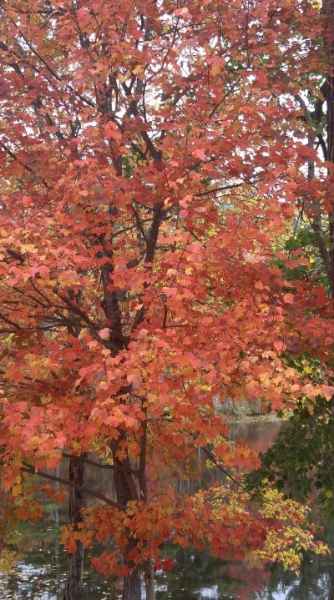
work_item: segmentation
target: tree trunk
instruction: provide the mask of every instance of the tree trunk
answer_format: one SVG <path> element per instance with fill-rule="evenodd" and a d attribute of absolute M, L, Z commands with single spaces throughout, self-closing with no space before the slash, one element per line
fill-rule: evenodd
<path fill-rule="evenodd" d="M 154 574 L 154 570 L 152 561 L 150 561 L 147 567 L 145 575 L 146 598 L 146 600 L 156 600 L 155 585 Z"/>
<path fill-rule="evenodd" d="M 122 600 L 141 600 L 141 579 L 139 571 L 137 569 L 128 576 L 124 577 L 123 583 L 123 587 Z"/>
<path fill-rule="evenodd" d="M 327 160 L 334 163 L 334 0 L 324 0 L 322 10 L 325 18 L 324 29 L 324 43 L 327 56 L 328 70 L 327 80 L 325 86 L 323 86 L 325 95 L 327 102 L 327 111 L 326 118 L 328 155 Z"/>
<path fill-rule="evenodd" d="M 69 506 L 69 517 L 71 526 L 75 529 L 82 520 L 82 510 L 84 506 L 84 498 L 81 490 L 84 483 L 84 455 L 77 457 L 71 457 L 69 460 L 69 480 L 73 483 L 70 489 Z M 81 542 L 77 542 L 75 552 L 69 556 L 69 573 L 68 578 L 64 592 L 63 600 L 81 600 L 81 583 L 83 571 L 83 547 Z"/>
<path fill-rule="evenodd" d="M 329 581 L 328 596 L 328 600 L 334 600 L 334 568 L 332 565 L 329 570 Z"/>
<path fill-rule="evenodd" d="M 128 458 L 121 461 L 114 454 L 114 484 L 117 497 L 117 500 L 125 509 L 129 501 L 138 500 L 138 493 L 137 486 L 134 475 L 131 471 L 131 464 Z M 141 583 L 140 570 L 135 568 L 130 575 L 123 577 L 123 585 L 122 600 L 141 600 Z M 126 554 L 132 550 L 136 543 L 135 539 L 130 539 Z M 134 566 L 131 561 L 127 562 L 127 557 L 125 554 L 124 559 L 129 568 L 133 570 Z"/>
<path fill-rule="evenodd" d="M 82 544 L 78 541 L 77 546 L 75 553 L 70 556 L 69 565 L 69 573 L 68 578 L 64 592 L 63 600 L 81 600 L 81 583 L 83 567 L 83 549 Z"/>

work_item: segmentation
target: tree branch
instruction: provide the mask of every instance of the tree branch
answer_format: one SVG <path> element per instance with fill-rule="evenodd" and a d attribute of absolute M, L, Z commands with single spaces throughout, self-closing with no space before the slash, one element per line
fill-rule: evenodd
<path fill-rule="evenodd" d="M 56 482 L 60 483 L 63 485 L 71 487 L 75 487 L 74 483 L 68 480 L 48 473 L 43 471 L 38 470 L 31 465 L 24 462 L 24 466 L 21 470 L 28 473 Z M 115 508 L 120 509 L 121 507 L 117 502 L 102 494 L 84 486 L 80 488 L 83 493 L 92 496 L 98 499 Z"/>

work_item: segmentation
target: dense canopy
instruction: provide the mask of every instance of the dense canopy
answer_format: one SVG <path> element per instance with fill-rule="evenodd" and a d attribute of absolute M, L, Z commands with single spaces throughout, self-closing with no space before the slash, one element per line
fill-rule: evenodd
<path fill-rule="evenodd" d="M 0 148 L 1 190 L 0 231 L 1 441 L 2 480 L 8 493 L 12 494 L 23 519 L 40 513 L 31 484 L 58 477 L 53 471 L 66 457 L 69 476 L 57 480 L 70 490 L 70 523 L 62 538 L 77 559 L 83 544 L 89 548 L 98 540 L 107 548 L 94 562 L 99 571 L 125 576 L 123 600 L 137 599 L 140 572 L 145 571 L 148 591 L 151 570 L 165 541 L 207 547 L 222 557 L 252 556 L 254 560 L 280 560 L 295 569 L 302 548 L 322 550 L 306 527 L 307 509 L 269 488 L 255 504 L 243 487 L 242 474 L 258 463 L 250 449 L 229 439 L 226 419 L 218 407 L 225 399 L 256 401 L 273 410 L 292 406 L 299 399 L 332 396 L 331 375 L 334 334 L 332 297 L 333 279 L 333 143 L 322 132 L 334 113 L 331 65 L 331 2 L 322 15 L 317 4 L 303 0 L 124 0 L 4 0 L 0 6 Z M 190 496 L 176 495 L 175 480 L 180 472 L 190 472 L 199 447 L 226 479 Z M 283 245 L 301 214 L 313 227 L 315 245 L 327 279 L 325 285 L 313 274 L 308 253 Z M 114 494 L 86 486 L 84 466 L 90 462 L 109 469 Z M 297 362 L 305 353 L 322 361 L 322 377 L 316 379 Z"/>

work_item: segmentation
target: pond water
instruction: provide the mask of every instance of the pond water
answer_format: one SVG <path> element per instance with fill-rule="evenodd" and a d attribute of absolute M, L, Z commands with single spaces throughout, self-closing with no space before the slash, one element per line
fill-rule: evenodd
<path fill-rule="evenodd" d="M 160 572 L 156 573 L 156 600 L 334 600 L 334 561 L 332 557 L 322 558 L 306 557 L 299 577 L 283 572 L 277 568 L 267 572 L 251 570 L 243 564 L 228 564 L 211 557 L 205 553 L 170 547 L 169 554 L 174 558 L 174 568 L 166 573 Z M 23 548 L 22 557 L 13 573 L 9 574 L 0 574 L 0 600 L 60 600 L 62 590 L 67 574 L 67 559 L 57 538 L 57 531 L 59 516 L 54 511 L 50 511 L 48 520 L 43 524 L 30 528 L 26 526 L 22 529 Z M 271 445 L 281 426 L 278 422 L 243 422 L 233 425 L 233 434 L 255 448 L 262 451 Z M 86 560 L 83 580 L 81 600 L 118 600 L 119 594 L 116 582 L 99 577 Z M 326 536 L 329 543 L 334 549 L 334 523 L 329 523 Z"/>
<path fill-rule="evenodd" d="M 248 598 L 256 600 L 333 600 L 334 564 L 331 560 L 306 560 L 299 578 L 283 573 L 277 569 L 268 574 L 247 572 L 242 564 L 231 566 L 211 557 L 204 553 L 175 549 L 175 568 L 167 574 L 158 573 L 156 579 L 156 600 L 235 600 Z M 40 545 L 26 555 L 24 561 L 20 562 L 13 574 L 0 576 L 0 600 L 60 600 L 62 588 L 66 578 L 66 558 L 57 544 L 54 530 L 48 530 Z M 118 600 L 119 593 L 114 582 L 103 580 L 87 566 L 82 587 L 82 600 Z"/>

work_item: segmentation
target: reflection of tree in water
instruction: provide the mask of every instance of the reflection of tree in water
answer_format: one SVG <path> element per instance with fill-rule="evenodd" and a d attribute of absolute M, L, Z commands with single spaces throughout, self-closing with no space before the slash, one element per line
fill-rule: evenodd
<path fill-rule="evenodd" d="M 286 600 L 334 600 L 334 511 L 333 507 L 334 489 L 334 464 L 333 460 L 334 444 L 334 416 L 333 403 L 319 397 L 311 408 L 306 404 L 300 404 L 280 432 L 274 444 L 262 457 L 262 467 L 256 472 L 251 474 L 248 479 L 250 487 L 256 489 L 262 479 L 266 479 L 289 495 L 301 501 L 312 502 L 315 509 L 315 518 L 319 519 L 324 529 L 324 537 L 332 551 L 332 555 L 327 557 L 305 556 L 299 578 L 278 568 L 273 569 L 270 585 L 262 593 L 258 593 L 255 598 L 269 600 L 276 599 L 278 594 Z"/>
<path fill-rule="evenodd" d="M 157 600 L 196 600 L 215 597 L 224 600 L 235 599 L 235 593 L 239 586 L 239 582 L 235 580 L 228 575 L 226 563 L 212 557 L 207 552 L 200 552 L 193 550 L 185 550 L 178 548 L 173 548 L 167 554 L 173 557 L 175 564 L 175 568 L 166 574 L 157 576 Z M 216 596 L 210 595 L 210 589 L 217 592 Z M 208 595 L 204 596 L 206 588 Z"/>
<path fill-rule="evenodd" d="M 278 568 L 273 569 L 270 583 L 263 592 L 259 592 L 255 594 L 255 600 L 277 600 L 277 594 L 280 593 L 282 598 L 286 600 L 333 600 L 334 566 L 333 562 L 329 560 L 313 558 L 308 556 L 304 559 L 300 573 L 298 577 L 290 573 L 285 572 Z"/>
<path fill-rule="evenodd" d="M 246 566 L 240 564 L 237 568 L 210 556 L 205 552 L 172 548 L 168 552 L 175 564 L 173 569 L 167 573 L 157 575 L 157 600 L 204 600 L 208 598 L 219 598 L 219 600 L 238 600 L 245 597 L 261 600 L 277 600 L 277 593 L 286 600 L 334 600 L 333 590 L 334 580 L 334 565 L 330 558 L 306 557 L 302 566 L 300 578 L 285 572 L 278 568 L 272 569 L 270 581 L 262 592 L 251 592 L 262 587 L 260 581 L 254 580 L 252 571 L 247 571 Z M 59 593 L 66 579 L 68 565 L 67 556 L 63 551 L 53 530 L 37 530 L 35 525 L 33 530 L 27 530 L 26 535 L 30 540 L 35 539 L 34 548 L 26 554 L 25 562 L 20 564 L 15 573 L 0 580 L 0 600 L 59 600 Z M 86 564 L 81 600 L 114 600 L 117 596 L 111 581 L 106 581 L 101 578 Z M 334 522 L 332 522 L 326 537 L 334 548 Z"/>
<path fill-rule="evenodd" d="M 299 577 L 275 567 L 271 571 L 271 577 L 261 581 L 261 574 L 248 569 L 244 564 L 228 564 L 211 557 L 205 552 L 187 551 L 177 548 L 168 548 L 168 554 L 175 560 L 175 566 L 170 572 L 157 575 L 157 600 L 203 600 L 217 598 L 221 600 L 278 600 L 334 600 L 334 562 L 333 558 L 306 557 Z M 311 488 L 306 468 L 312 463 L 312 484 L 316 475 L 319 482 L 323 482 L 323 487 L 319 489 L 318 501 L 328 498 L 325 521 L 327 542 L 334 548 L 334 516 L 327 511 L 334 501 L 329 492 L 334 489 L 334 463 L 332 459 L 334 448 L 334 419 L 328 417 L 329 402 L 323 405 L 319 404 L 315 417 L 321 417 L 326 410 L 326 419 L 312 418 L 305 413 L 300 413 L 283 428 L 271 450 L 265 455 L 263 464 L 267 468 L 266 477 L 271 470 L 286 491 L 294 482 L 299 498 Z M 66 579 L 68 568 L 68 557 L 57 540 L 56 532 L 45 523 L 23 528 L 20 548 L 25 560 L 12 576 L 0 577 L 0 600 L 61 600 L 60 592 Z M 117 594 L 111 581 L 104 580 L 91 568 L 86 558 L 82 595 L 79 600 L 116 600 Z M 53 514 L 56 508 L 50 504 L 45 507 L 51 521 L 60 525 L 65 515 Z M 246 440 L 254 424 L 243 425 L 243 435 Z M 268 424 L 264 422 L 256 430 L 256 438 L 261 435 L 261 426 L 265 430 Z M 318 464 L 318 472 L 313 468 Z"/>
<path fill-rule="evenodd" d="M 35 523 L 32 527 L 24 526 L 22 533 L 22 549 L 25 559 L 18 563 L 16 570 L 12 574 L 0 576 L 0 600 L 60 600 L 68 572 L 68 555 L 63 551 L 63 547 L 59 543 L 58 532 L 53 528 L 48 528 L 46 524 L 41 523 L 38 527 Z M 79 600 L 115 600 L 115 590 L 112 582 L 104 580 L 87 564 L 84 574 L 82 592 Z"/>
<path fill-rule="evenodd" d="M 228 575 L 227 565 L 219 560 L 211 557 L 205 552 L 172 548 L 168 554 L 172 556 L 176 566 L 167 573 L 160 573 L 157 577 L 157 600 L 196 600 L 216 597 L 220 600 L 233 600 L 240 597 L 236 591 L 241 588 L 239 582 Z M 19 564 L 15 573 L 0 580 L 0 600 L 59 600 L 61 596 L 61 590 L 66 580 L 68 564 L 66 555 L 60 546 L 54 530 L 37 531 L 35 527 L 30 533 L 36 540 L 34 549 L 26 554 L 25 561 Z M 87 564 L 80 600 L 114 600 L 118 597 L 113 583 L 102 579 Z M 212 591 L 217 591 L 217 596 L 211 596 Z"/>

